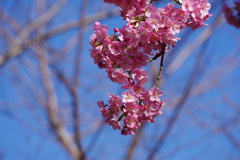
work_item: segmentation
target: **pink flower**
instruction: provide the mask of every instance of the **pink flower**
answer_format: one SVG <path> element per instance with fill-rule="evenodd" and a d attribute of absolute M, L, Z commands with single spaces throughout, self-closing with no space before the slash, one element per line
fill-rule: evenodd
<path fill-rule="evenodd" d="M 121 29 L 114 28 L 114 35 L 108 36 L 108 27 L 97 22 L 93 26 L 94 32 L 90 39 L 90 43 L 92 47 L 90 55 L 99 68 L 105 68 L 111 81 L 116 82 L 122 85 L 122 88 L 130 90 L 122 93 L 122 99 L 118 96 L 110 94 L 109 104 L 105 105 L 102 101 L 98 101 L 98 105 L 102 114 L 102 116 L 106 118 L 106 122 L 115 129 L 120 129 L 123 135 L 135 134 L 143 122 L 154 122 L 154 119 L 157 115 L 162 114 L 162 108 L 166 100 L 159 100 L 163 93 L 159 88 L 150 88 L 147 92 L 143 85 L 149 80 L 147 72 L 142 67 L 146 66 L 148 57 L 148 55 L 154 56 L 158 53 L 160 53 L 163 46 L 166 46 L 164 52 L 167 53 L 170 46 L 174 47 L 179 38 L 174 35 L 181 32 L 181 30 L 187 27 L 191 27 L 192 29 L 196 29 L 204 25 L 204 21 L 210 17 L 209 10 L 211 6 L 208 0 L 178 0 L 182 4 L 180 8 L 175 8 L 173 4 L 169 3 L 166 7 L 157 9 L 151 4 L 152 0 L 103 0 L 106 2 L 113 4 L 122 8 L 121 15 L 127 22 Z M 235 2 L 235 7 L 231 9 L 226 5 L 224 5 L 223 10 L 228 22 L 238 27 L 239 25 L 239 16 L 235 16 L 234 12 L 240 14 L 240 2 Z M 120 123 L 120 122 L 122 119 L 124 122 L 123 130 Z"/>
<path fill-rule="evenodd" d="M 150 4 L 146 12 L 145 13 L 146 17 L 150 17 L 153 12 L 154 14 L 157 10 L 155 6 L 151 5 Z"/>
<path fill-rule="evenodd" d="M 149 37 L 150 38 L 153 31 L 153 27 L 154 28 L 150 23 L 146 22 L 140 22 L 137 32 L 137 36 L 139 40 L 140 41 L 144 40 L 144 42 L 148 42 Z"/>
<path fill-rule="evenodd" d="M 118 55 L 123 52 L 123 47 L 122 42 L 118 41 L 112 41 L 109 45 L 109 49 L 112 54 L 117 55 Z"/>
<path fill-rule="evenodd" d="M 113 118 L 109 119 L 107 119 L 106 122 L 107 123 L 111 126 L 112 126 L 114 130 L 118 129 L 121 130 L 122 128 L 120 122 Z"/>
<path fill-rule="evenodd" d="M 179 33 L 182 28 L 182 26 L 184 26 L 182 22 L 180 21 L 173 21 L 172 25 L 170 27 L 170 33 L 171 31 L 172 35 L 176 35 L 174 34 Z"/>
<path fill-rule="evenodd" d="M 133 114 L 134 115 L 128 115 L 124 120 L 125 123 L 128 128 L 136 128 L 137 127 L 138 129 L 138 122 L 137 115 Z"/>
<path fill-rule="evenodd" d="M 143 69 L 139 69 L 137 68 L 133 70 L 132 73 L 132 77 L 141 85 L 147 82 L 148 80 L 148 76 L 146 75 L 148 75 L 146 71 Z"/>
<path fill-rule="evenodd" d="M 135 134 L 137 130 L 132 128 L 124 128 L 121 132 L 122 135 L 134 135 Z"/>
<path fill-rule="evenodd" d="M 110 98 L 109 102 L 108 100 L 109 104 L 113 104 L 118 107 L 121 107 L 122 105 L 121 98 L 118 96 L 116 96 L 112 94 L 110 94 Z"/>
<path fill-rule="evenodd" d="M 97 104 L 98 105 L 100 109 L 105 107 L 105 106 L 103 101 L 98 101 Z"/>
<path fill-rule="evenodd" d="M 147 62 L 148 56 L 145 55 L 141 52 L 136 52 L 136 56 L 133 58 L 132 69 L 139 68 L 140 68 L 144 66 L 146 66 Z"/>
<path fill-rule="evenodd" d="M 110 113 L 113 114 L 114 114 L 118 117 L 121 111 L 120 107 L 122 106 L 121 98 L 118 96 L 116 96 L 112 94 L 110 94 L 110 100 L 108 101 L 109 103 Z"/>
<path fill-rule="evenodd" d="M 124 103 L 127 102 L 135 102 L 137 99 L 136 95 L 132 94 L 134 93 L 130 91 L 126 92 L 123 92 L 122 95 L 123 96 L 122 100 Z"/>
<path fill-rule="evenodd" d="M 122 29 L 119 29 L 119 36 L 120 40 L 123 40 L 121 41 L 126 40 L 134 39 L 134 38 L 136 34 L 136 33 L 135 29 L 132 29 L 132 26 L 128 25 L 124 25 Z"/>
<path fill-rule="evenodd" d="M 120 84 L 127 83 L 128 81 L 129 75 L 126 73 L 124 73 L 122 68 L 118 68 L 120 69 L 115 69 L 117 70 L 113 71 L 112 76 L 116 81 L 116 82 Z"/>
<path fill-rule="evenodd" d="M 231 9 L 231 7 L 230 9 L 228 5 L 224 4 L 222 8 L 223 13 L 224 12 L 226 20 L 228 23 L 236 27 L 236 28 L 240 28 L 240 16 L 235 16 L 234 14 L 234 10 Z M 235 2 L 236 8 L 235 6 L 238 15 L 240 15 L 240 2 L 238 3 L 239 2 Z"/>
<path fill-rule="evenodd" d="M 126 20 L 131 21 L 132 17 L 134 17 L 136 13 L 136 9 L 133 5 L 132 7 L 129 11 L 128 9 L 126 16 L 129 18 Z"/>
<path fill-rule="evenodd" d="M 123 107 L 123 112 L 127 113 L 128 112 L 130 114 L 136 113 L 137 112 L 139 107 L 138 108 L 138 104 L 137 106 L 135 102 L 126 102 L 125 105 L 124 109 Z"/>
<path fill-rule="evenodd" d="M 173 45 L 179 40 L 181 39 L 177 37 L 175 37 L 172 33 L 168 32 L 170 33 L 166 33 L 163 38 L 162 41 L 163 43 Z"/>
<path fill-rule="evenodd" d="M 143 48 L 142 48 L 145 54 L 148 54 L 153 56 L 154 54 L 153 55 L 153 50 L 156 50 L 156 45 L 153 43 L 149 43 L 143 42 L 144 44 Z M 158 49 L 161 47 L 157 47 Z"/>
<path fill-rule="evenodd" d="M 105 37 L 106 39 L 106 37 L 108 33 L 108 27 L 105 25 L 100 25 L 100 24 L 99 22 L 95 22 L 94 27 L 93 25 L 94 32 L 93 36 L 96 40 L 98 42 L 102 42 Z"/>
<path fill-rule="evenodd" d="M 100 69 L 101 68 L 110 68 L 111 66 L 110 62 L 107 56 L 106 56 L 101 52 L 97 49 L 95 48 L 91 50 L 90 51 L 90 56 L 94 59 L 94 63 L 98 65 Z"/>
<path fill-rule="evenodd" d="M 100 112 L 101 111 L 103 117 L 110 118 L 112 117 L 112 114 L 111 114 L 109 109 L 104 108 L 100 108 Z"/>
<path fill-rule="evenodd" d="M 129 75 L 126 73 L 124 73 L 122 68 L 120 68 L 115 70 L 113 69 L 106 70 L 108 74 L 108 79 L 109 77 L 111 81 L 116 82 L 120 84 L 127 83 L 128 81 Z"/>
<path fill-rule="evenodd" d="M 98 50 L 94 48 L 91 50 L 90 51 L 90 56 L 94 59 L 94 63 L 96 64 L 103 61 L 104 57 L 104 55 Z"/>
<path fill-rule="evenodd" d="M 138 84 L 133 86 L 132 91 L 138 96 L 142 95 L 145 91 L 145 88 L 141 85 Z"/>
<path fill-rule="evenodd" d="M 234 2 L 235 6 L 235 10 L 236 10 L 238 15 L 240 15 L 240 1 L 237 2 L 237 1 Z"/>
<path fill-rule="evenodd" d="M 151 117 L 149 116 L 154 117 L 158 115 L 162 114 L 161 107 L 154 104 L 155 103 L 152 103 L 148 104 L 147 108 L 144 113 L 146 117 Z"/>
<path fill-rule="evenodd" d="M 146 103 L 150 103 L 150 101 L 155 102 L 153 101 L 159 102 L 160 100 L 160 96 L 164 95 L 163 94 L 163 92 L 158 89 L 160 88 L 151 88 L 150 90 L 145 93 L 142 97 L 143 102 Z"/>
<path fill-rule="evenodd" d="M 127 56 L 122 56 L 121 59 L 120 58 L 117 62 L 117 64 L 119 64 L 123 70 L 131 70 L 131 65 L 133 61 L 132 59 Z"/>
<path fill-rule="evenodd" d="M 155 13 L 151 14 L 151 16 L 146 20 L 146 24 L 147 23 L 155 29 L 155 31 L 158 31 L 158 28 L 162 25 L 159 23 L 159 19 L 161 19 L 161 15 L 157 14 L 158 13 Z"/>
<path fill-rule="evenodd" d="M 190 20 L 193 22 L 188 22 L 188 26 L 194 29 L 201 27 L 206 24 L 202 23 L 209 17 L 211 16 L 208 12 L 211 7 L 210 3 L 208 3 L 208 0 L 197 0 L 199 1 L 193 0 L 179 0 L 180 3 L 182 3 L 182 9 L 190 14 Z"/>
<path fill-rule="evenodd" d="M 127 89 L 132 89 L 134 86 L 134 84 L 128 83 L 124 85 L 122 85 L 122 88 Z"/>
<path fill-rule="evenodd" d="M 148 93 L 149 93 L 150 97 L 150 101 L 158 101 L 156 102 L 160 101 L 160 96 L 164 95 L 163 94 L 163 92 L 158 89 L 160 88 L 151 88 Z"/>

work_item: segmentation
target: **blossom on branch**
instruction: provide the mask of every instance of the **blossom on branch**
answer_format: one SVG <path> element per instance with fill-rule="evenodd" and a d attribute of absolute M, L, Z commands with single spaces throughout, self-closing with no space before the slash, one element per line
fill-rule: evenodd
<path fill-rule="evenodd" d="M 120 84 L 123 88 L 129 90 L 122 93 L 122 98 L 111 94 L 110 99 L 106 105 L 101 101 L 97 102 L 103 115 L 106 119 L 106 122 L 115 129 L 119 129 L 123 135 L 135 134 L 143 122 L 155 122 L 154 118 L 158 115 L 162 114 L 162 108 L 166 101 L 165 99 L 161 100 L 160 97 L 164 94 L 157 86 L 160 80 L 163 66 L 163 61 L 164 55 L 172 45 L 174 47 L 179 38 L 175 36 L 178 33 L 183 29 L 187 27 L 194 29 L 207 25 L 203 22 L 211 16 L 208 12 L 210 8 L 210 5 L 207 0 L 184 0 L 174 1 L 181 5 L 181 8 L 176 8 L 173 4 L 169 3 L 165 8 L 157 8 L 151 4 L 152 0 L 104 0 L 104 2 L 114 4 L 122 8 L 121 15 L 126 21 L 126 25 L 121 28 L 114 28 L 114 35 L 108 35 L 108 27 L 97 22 L 93 26 L 94 33 L 90 38 L 90 43 L 92 47 L 90 51 L 95 64 L 96 64 L 101 68 L 105 68 L 109 79 L 113 82 Z M 143 85 L 149 81 L 147 70 L 142 69 L 147 63 L 161 57 L 161 65 L 158 78 L 153 88 L 147 89 Z M 153 56 L 154 57 L 149 60 L 149 56 Z"/>

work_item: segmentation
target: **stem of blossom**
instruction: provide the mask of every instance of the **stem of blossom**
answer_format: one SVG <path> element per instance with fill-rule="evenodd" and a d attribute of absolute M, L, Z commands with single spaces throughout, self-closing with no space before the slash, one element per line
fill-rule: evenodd
<path fill-rule="evenodd" d="M 147 63 L 152 62 L 152 61 L 157 59 L 157 58 L 161 56 L 161 52 L 157 54 L 154 56 L 154 57 L 147 60 Z"/>
<path fill-rule="evenodd" d="M 161 52 L 160 52 L 154 56 L 154 57 L 147 60 L 147 63 L 152 62 L 152 61 L 157 59 L 159 57 L 163 55 L 165 51 L 166 44 L 163 44 L 163 46 Z"/>
<path fill-rule="evenodd" d="M 158 86 L 161 79 L 161 77 L 163 69 L 163 65 L 164 57 L 165 53 L 163 52 L 165 52 L 166 44 L 164 44 L 161 52 L 160 53 L 161 58 L 160 65 L 160 69 L 158 74 L 157 79 L 153 88 L 156 88 Z"/>
<path fill-rule="evenodd" d="M 124 115 L 125 117 L 126 115 L 126 113 L 123 113 L 118 119 L 118 121 L 121 121 Z"/>

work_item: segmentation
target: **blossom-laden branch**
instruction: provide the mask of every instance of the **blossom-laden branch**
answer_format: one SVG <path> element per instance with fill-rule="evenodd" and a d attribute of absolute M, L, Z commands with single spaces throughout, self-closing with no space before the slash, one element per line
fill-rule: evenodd
<path fill-rule="evenodd" d="M 166 7 L 157 9 L 151 4 L 152 0 L 121 0 L 104 0 L 105 2 L 114 4 L 122 8 L 121 15 L 127 22 L 121 29 L 115 27 L 113 35 L 108 36 L 108 27 L 97 22 L 93 25 L 94 33 L 89 40 L 92 47 L 90 51 L 95 64 L 96 64 L 101 68 L 105 68 L 111 81 L 121 84 L 123 89 L 128 89 L 129 91 L 123 92 L 121 97 L 110 94 L 110 99 L 106 105 L 102 100 L 97 103 L 104 118 L 106 118 L 106 122 L 114 128 L 112 129 L 119 129 L 123 135 L 135 134 L 143 122 L 154 122 L 154 118 L 158 115 L 162 114 L 161 110 L 166 100 L 160 100 L 160 96 L 164 93 L 157 87 L 160 81 L 163 69 L 163 65 L 164 55 L 171 46 L 175 46 L 176 42 L 181 39 L 174 36 L 183 29 L 189 27 L 193 29 L 193 30 L 203 26 L 206 19 L 211 16 L 208 12 L 210 5 L 206 0 L 194 1 L 196 0 L 181 0 L 177 1 L 181 4 L 181 8 L 175 8 L 173 4 L 169 3 Z M 147 71 L 141 68 L 147 65 L 147 63 L 157 59 L 157 58 L 161 57 L 159 73 L 156 82 L 154 86 L 148 90 L 144 89 L 144 84 L 149 80 Z M 120 121 L 123 121 L 123 126 L 121 125 Z M 149 56 L 153 56 L 154 57 L 149 59 Z"/>

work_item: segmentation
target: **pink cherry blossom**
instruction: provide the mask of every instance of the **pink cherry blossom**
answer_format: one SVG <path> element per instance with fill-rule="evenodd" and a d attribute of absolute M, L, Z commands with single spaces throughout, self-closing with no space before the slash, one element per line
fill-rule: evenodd
<path fill-rule="evenodd" d="M 100 109 L 104 108 L 105 106 L 103 101 L 98 101 L 97 104 L 98 105 Z"/>
<path fill-rule="evenodd" d="M 133 86 L 132 91 L 138 96 L 142 95 L 145 91 L 145 88 L 141 85 L 138 84 Z"/>
<path fill-rule="evenodd" d="M 113 55 L 117 55 L 121 54 L 121 53 L 123 50 L 123 46 L 120 44 L 123 42 L 117 41 L 112 41 L 109 46 L 109 49 Z"/>
<path fill-rule="evenodd" d="M 129 91 L 125 92 L 123 92 L 122 95 L 123 96 L 122 101 L 125 102 L 135 102 L 137 99 L 136 95 L 133 94 L 133 92 Z"/>
<path fill-rule="evenodd" d="M 126 102 L 125 105 L 124 109 L 123 107 L 123 112 L 130 114 L 136 113 L 138 110 L 139 106 L 134 102 Z"/>
<path fill-rule="evenodd" d="M 122 68 L 121 68 L 114 70 L 111 75 L 114 80 L 118 83 L 121 84 L 129 82 L 128 81 L 129 75 L 126 73 L 124 73 Z"/>
<path fill-rule="evenodd" d="M 160 88 L 151 88 L 148 93 L 149 93 L 150 97 L 150 101 L 160 101 L 160 96 L 164 95 L 163 94 L 163 92 L 158 89 Z"/>
<path fill-rule="evenodd" d="M 239 17 L 240 13 L 240 0 L 239 2 L 235 1 L 235 9 L 231 9 L 227 4 L 224 4 L 222 8 L 223 11 L 227 22 L 232 25 L 236 27 L 236 28 L 240 28 L 240 15 Z"/>
<path fill-rule="evenodd" d="M 121 130 L 122 128 L 120 122 L 113 118 L 109 119 L 107 119 L 106 122 L 107 123 L 111 126 L 112 126 L 114 130 L 118 129 Z"/>
<path fill-rule="evenodd" d="M 117 62 L 117 64 L 119 64 L 123 70 L 131 70 L 131 65 L 133 62 L 133 60 L 127 56 L 122 56 Z"/>
<path fill-rule="evenodd" d="M 135 114 L 132 115 L 130 116 L 131 115 L 127 116 L 128 117 L 124 119 L 124 121 L 127 127 L 129 128 L 133 128 L 138 127 L 138 122 L 137 115 Z"/>
<path fill-rule="evenodd" d="M 116 96 L 112 94 L 110 94 L 110 100 L 108 101 L 111 114 L 115 114 L 118 118 L 120 112 L 121 112 L 120 108 L 122 105 L 121 98 L 118 96 Z"/>
<path fill-rule="evenodd" d="M 148 80 L 148 74 L 146 70 L 137 68 L 132 71 L 132 76 L 139 84 L 143 84 L 147 82 Z"/>
<path fill-rule="evenodd" d="M 170 46 L 175 47 L 176 42 L 181 39 L 175 36 L 183 29 L 187 27 L 196 29 L 207 24 L 203 23 L 210 17 L 209 10 L 211 6 L 208 0 L 178 0 L 182 4 L 178 9 L 171 2 L 165 7 L 156 9 L 156 7 L 151 4 L 152 0 L 104 0 L 104 2 L 114 4 L 122 9 L 121 16 L 126 20 L 126 24 L 120 28 L 114 28 L 114 35 L 108 35 L 108 26 L 96 22 L 93 27 L 94 32 L 90 39 L 90 43 L 92 47 L 90 50 L 90 55 L 95 63 L 101 68 L 105 68 L 109 79 L 113 82 L 120 84 L 122 88 L 128 90 L 122 93 L 122 97 L 110 94 L 110 99 L 106 105 L 101 100 L 97 103 L 106 123 L 113 127 L 114 130 L 119 129 L 123 135 L 135 134 L 141 125 L 141 123 L 148 122 L 155 122 L 154 118 L 162 113 L 162 108 L 166 101 L 159 98 L 164 94 L 159 88 L 150 88 L 148 91 L 143 84 L 149 81 L 147 71 L 141 68 L 146 66 L 149 58 L 153 56 L 156 57 L 162 53 L 166 54 Z M 239 17 L 235 17 L 231 9 L 225 5 L 223 9 L 228 22 L 235 25 L 239 21 Z M 235 2 L 235 9 L 239 15 L 240 9 L 240 3 Z M 123 127 L 120 125 L 122 120 Z"/>

